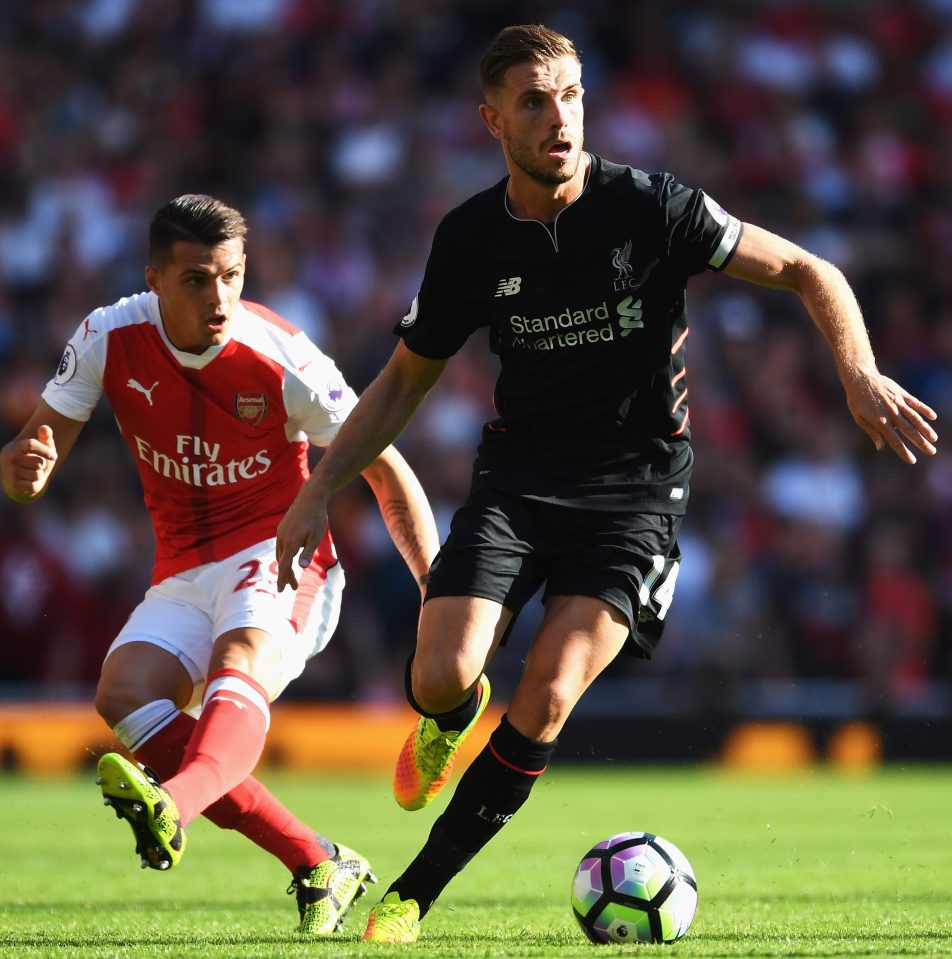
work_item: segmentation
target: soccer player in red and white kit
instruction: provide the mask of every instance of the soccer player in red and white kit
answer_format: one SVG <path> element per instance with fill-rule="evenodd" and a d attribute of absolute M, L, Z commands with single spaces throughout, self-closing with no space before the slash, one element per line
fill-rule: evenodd
<path fill-rule="evenodd" d="M 37 500 L 70 450 L 104 392 L 138 467 L 158 546 L 151 586 L 109 649 L 96 694 L 96 708 L 143 767 L 111 752 L 100 759 L 98 777 L 106 803 L 131 824 L 143 867 L 166 869 L 178 862 L 185 848 L 185 826 L 201 813 L 221 828 L 235 829 L 276 857 L 291 870 L 304 934 L 333 933 L 372 875 L 366 858 L 325 838 L 295 817 L 251 775 L 262 753 L 269 722 L 269 704 L 328 642 L 337 623 L 344 579 L 329 533 L 293 592 L 276 590 L 275 529 L 308 475 L 307 444 L 328 445 L 357 400 L 332 361 L 299 331 L 264 307 L 240 299 L 245 273 L 245 224 L 241 214 L 208 195 L 182 195 L 158 210 L 150 226 L 148 289 L 91 313 L 79 327 L 28 423 L 0 455 L 4 490 L 19 503 Z M 361 473 L 373 490 L 391 536 L 421 587 L 439 545 L 433 516 L 417 479 L 397 451 L 390 446 Z"/>

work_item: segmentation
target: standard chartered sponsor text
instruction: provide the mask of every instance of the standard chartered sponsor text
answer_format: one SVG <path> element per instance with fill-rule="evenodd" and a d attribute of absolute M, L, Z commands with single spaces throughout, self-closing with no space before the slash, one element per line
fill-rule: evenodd
<path fill-rule="evenodd" d="M 513 346 L 533 350 L 548 350 L 614 340 L 614 330 L 610 324 L 595 327 L 596 320 L 605 323 L 609 318 L 608 303 L 604 301 L 597 306 L 574 310 L 568 307 L 559 313 L 536 317 L 529 317 L 517 314 L 510 315 L 510 326 L 514 335 Z"/>
<path fill-rule="evenodd" d="M 176 456 L 171 456 L 154 448 L 137 434 L 134 438 L 139 457 L 163 477 L 177 480 L 191 486 L 202 487 L 230 485 L 255 478 L 268 470 L 272 462 L 264 449 L 250 456 L 221 463 L 217 462 L 221 444 L 208 444 L 196 436 L 176 436 Z M 208 460 L 193 460 L 191 455 L 206 455 Z"/>

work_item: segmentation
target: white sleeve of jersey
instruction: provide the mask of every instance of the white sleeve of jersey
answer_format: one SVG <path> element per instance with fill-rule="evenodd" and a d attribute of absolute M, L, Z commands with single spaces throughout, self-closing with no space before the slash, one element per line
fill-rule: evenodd
<path fill-rule="evenodd" d="M 300 360 L 297 370 L 286 369 L 283 386 L 283 397 L 288 417 L 286 432 L 289 442 L 308 440 L 315 445 L 325 447 L 333 440 L 343 422 L 357 403 L 357 397 L 332 360 L 300 334 L 307 347 L 299 353 Z"/>
<path fill-rule="evenodd" d="M 104 311 L 100 308 L 89 315 L 68 342 L 54 377 L 48 382 L 42 394 L 42 399 L 57 412 L 71 419 L 84 422 L 88 421 L 102 394 L 104 372 L 108 339 L 102 324 L 97 321 Z"/>

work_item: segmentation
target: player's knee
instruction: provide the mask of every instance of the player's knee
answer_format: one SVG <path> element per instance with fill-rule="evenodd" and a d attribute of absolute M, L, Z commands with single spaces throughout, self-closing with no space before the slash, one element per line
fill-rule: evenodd
<path fill-rule="evenodd" d="M 191 686 L 166 683 L 162 677 L 145 673 L 128 675 L 109 670 L 101 677 L 95 693 L 94 704 L 97 711 L 107 724 L 113 728 L 139 709 L 158 700 L 171 700 L 179 710 L 185 707 L 191 695 Z"/>
<path fill-rule="evenodd" d="M 558 735 L 569 716 L 576 701 L 572 686 L 557 678 L 533 681 L 525 676 L 513 696 L 509 711 L 510 716 L 522 733 L 532 739 L 543 741 L 553 740 Z"/>
<path fill-rule="evenodd" d="M 467 692 L 478 680 L 479 672 L 469 675 L 474 672 L 456 659 L 431 659 L 424 662 L 414 662 L 412 674 L 412 692 L 417 704 L 428 713 L 441 713 L 453 709 L 461 703 Z"/>
<path fill-rule="evenodd" d="M 575 703 L 574 687 L 570 684 L 558 679 L 552 679 L 541 686 L 537 700 L 541 720 L 549 727 L 556 725 L 562 727 Z"/>
<path fill-rule="evenodd" d="M 97 688 L 94 701 L 97 712 L 110 727 L 114 727 L 123 720 L 150 700 L 143 700 L 136 690 L 124 685 L 101 681 Z"/>

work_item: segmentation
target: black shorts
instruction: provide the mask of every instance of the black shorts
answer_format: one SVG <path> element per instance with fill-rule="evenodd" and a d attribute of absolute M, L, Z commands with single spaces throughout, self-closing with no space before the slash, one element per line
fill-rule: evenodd
<path fill-rule="evenodd" d="M 612 605 L 626 615 L 631 633 L 623 651 L 649 659 L 661 638 L 664 617 L 672 598 L 680 562 L 677 534 L 682 516 L 657 513 L 589 511 L 524 498 L 494 490 L 475 491 L 454 516 L 449 535 L 432 566 L 425 599 L 446 596 L 476 596 L 494 600 L 516 614 L 544 582 L 543 604 L 551 596 L 591 595 Z"/>

